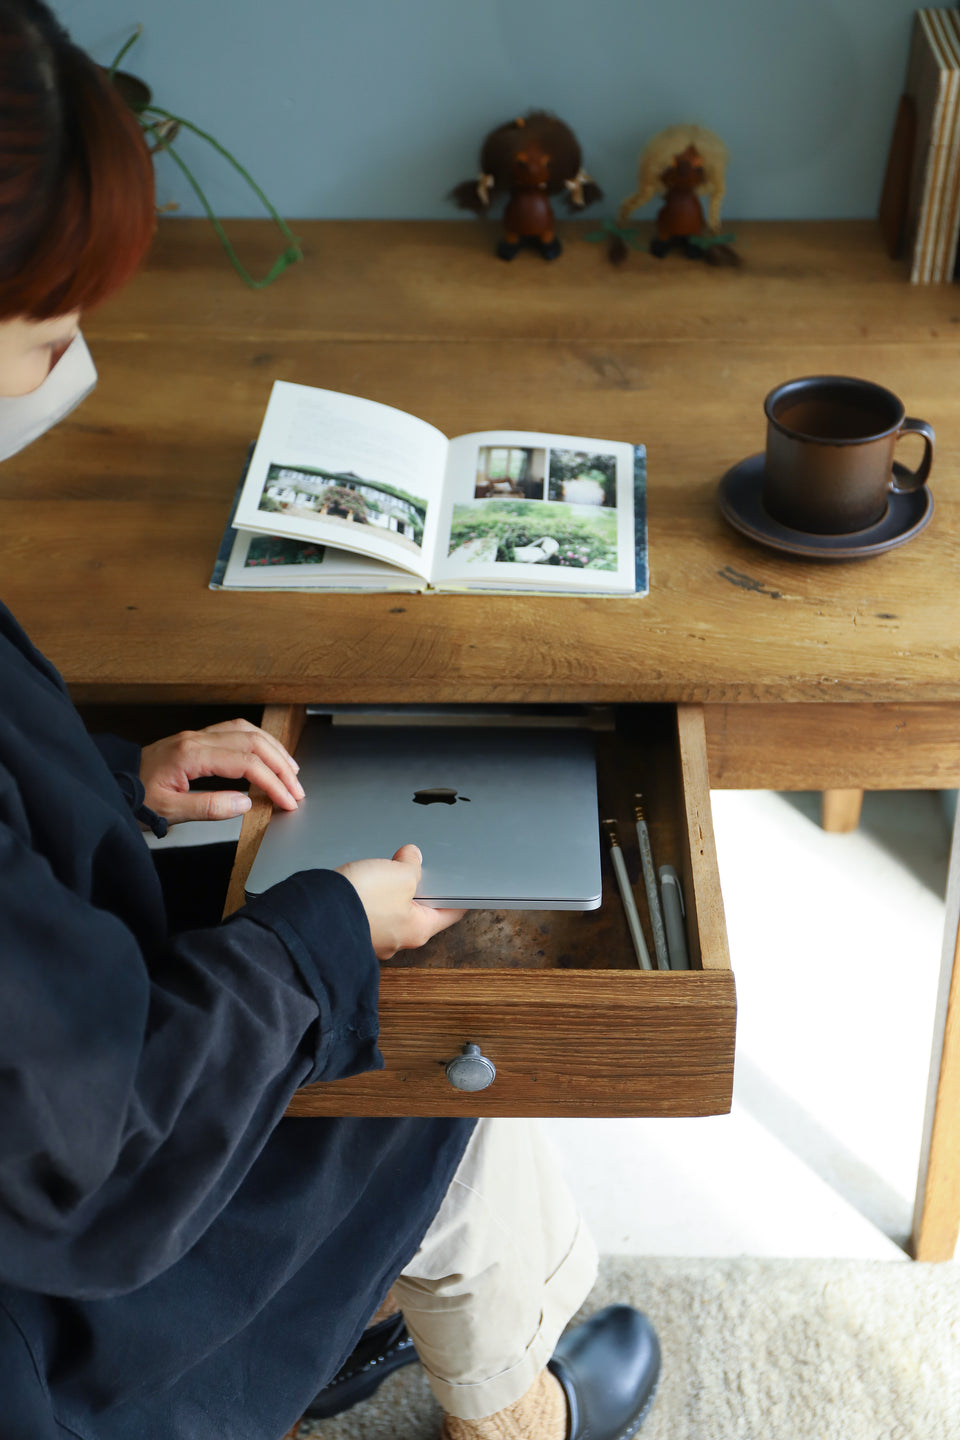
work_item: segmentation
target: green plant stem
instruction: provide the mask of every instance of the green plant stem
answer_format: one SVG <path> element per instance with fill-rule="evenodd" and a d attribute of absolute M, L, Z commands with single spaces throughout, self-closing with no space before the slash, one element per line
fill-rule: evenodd
<path fill-rule="evenodd" d="M 117 54 L 110 66 L 108 72 L 111 78 L 114 76 L 121 62 L 125 56 L 142 34 L 143 28 L 142 24 L 138 24 L 132 35 L 128 39 Z"/>
<path fill-rule="evenodd" d="M 146 112 L 175 123 L 193 133 L 208 143 L 235 168 L 257 196 L 275 222 L 288 239 L 296 244 L 296 238 L 269 200 L 250 174 L 231 153 L 212 136 L 191 122 L 158 107 L 151 105 L 146 108 Z"/>
<path fill-rule="evenodd" d="M 638 233 L 637 228 L 620 226 L 613 220 L 607 219 L 602 222 L 602 229 L 585 236 L 588 241 L 593 243 L 604 242 L 612 236 L 620 238 L 624 243 L 636 250 L 643 248 L 637 237 Z"/>
<path fill-rule="evenodd" d="M 723 234 L 716 234 L 696 235 L 689 237 L 691 242 L 695 247 L 705 250 L 717 245 L 731 245 L 735 240 L 735 234 L 731 232 Z"/>
<path fill-rule="evenodd" d="M 266 277 L 255 281 L 240 260 L 220 220 L 216 215 L 199 183 L 182 158 L 160 133 L 156 122 L 145 127 L 154 137 L 161 149 L 168 153 L 180 169 L 196 194 L 217 234 L 230 262 L 247 285 L 255 289 L 266 288 L 291 264 L 303 259 L 302 251 L 296 237 L 257 184 L 241 164 L 210 135 L 188 121 L 156 106 L 148 106 L 143 113 L 182 126 L 207 142 L 231 164 L 245 180 L 261 201 L 278 227 L 291 244 L 278 258 Z"/>

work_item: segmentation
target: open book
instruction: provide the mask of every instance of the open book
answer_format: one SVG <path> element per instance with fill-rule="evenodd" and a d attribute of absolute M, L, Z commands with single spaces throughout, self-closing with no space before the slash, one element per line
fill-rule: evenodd
<path fill-rule="evenodd" d="M 384 404 L 325 390 L 278 381 L 274 384 L 260 434 L 243 477 L 211 583 L 211 588 L 383 590 L 489 590 L 628 595 L 647 594 L 645 450 L 626 443 L 510 430 L 473 433 L 450 440 L 429 423 Z"/>

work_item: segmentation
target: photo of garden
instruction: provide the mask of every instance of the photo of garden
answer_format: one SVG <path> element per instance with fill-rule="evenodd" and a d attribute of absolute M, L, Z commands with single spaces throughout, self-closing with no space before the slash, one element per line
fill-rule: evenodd
<path fill-rule="evenodd" d="M 532 500 L 544 500 L 547 449 L 539 447 L 504 446 L 482 446 L 478 448 L 475 497 L 478 501 L 493 498 L 514 498 Z"/>
<path fill-rule="evenodd" d="M 405 548 L 420 551 L 422 544 L 427 505 L 425 500 L 386 484 L 365 479 L 350 472 L 334 473 L 319 469 L 270 464 L 258 507 L 260 511 L 296 518 L 321 519 L 351 526 L 364 525 L 375 527 L 382 536 Z"/>
<path fill-rule="evenodd" d="M 589 570 L 612 571 L 617 569 L 617 517 L 615 509 L 546 501 L 502 500 L 483 500 L 453 506 L 448 558 L 469 563 L 507 563 L 544 564 Z"/>
<path fill-rule="evenodd" d="M 274 536 L 256 535 L 251 537 L 243 568 L 285 565 L 315 565 L 323 562 L 325 547 L 321 544 Z"/>
<path fill-rule="evenodd" d="M 550 449 L 548 496 L 551 501 L 611 508 L 616 507 L 616 459 L 613 455 L 558 449 Z"/>

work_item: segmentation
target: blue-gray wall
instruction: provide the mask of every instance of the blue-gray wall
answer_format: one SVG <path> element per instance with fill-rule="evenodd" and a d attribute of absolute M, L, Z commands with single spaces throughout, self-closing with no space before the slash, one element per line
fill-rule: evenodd
<path fill-rule="evenodd" d="M 146 30 L 124 64 L 152 85 L 156 102 L 208 129 L 237 155 L 284 213 L 292 217 L 451 217 L 459 213 L 443 199 L 452 185 L 476 172 L 479 146 L 487 129 L 533 106 L 554 110 L 578 131 L 587 166 L 609 198 L 594 214 L 610 213 L 634 187 L 637 152 L 659 128 L 693 120 L 719 132 L 731 151 L 725 215 L 731 218 L 845 218 L 875 215 L 887 147 L 905 70 L 914 6 L 906 0 L 169 0 L 139 8 L 129 0 L 55 0 L 54 6 L 78 42 L 107 63 L 139 19 Z M 182 150 L 222 215 L 257 214 L 259 208 L 210 153 L 186 143 Z M 159 161 L 160 200 L 179 200 L 184 214 L 199 213 L 196 201 L 167 158 Z"/>

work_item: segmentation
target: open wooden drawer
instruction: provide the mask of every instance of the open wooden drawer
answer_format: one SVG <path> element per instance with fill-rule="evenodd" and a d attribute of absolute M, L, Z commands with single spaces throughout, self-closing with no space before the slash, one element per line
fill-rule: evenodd
<path fill-rule="evenodd" d="M 382 967 L 380 994 L 381 1046 L 387 1068 L 352 1079 L 315 1084 L 297 1092 L 288 1115 L 530 1115 L 681 1116 L 723 1113 L 731 1106 L 737 1000 L 728 955 L 710 808 L 702 709 L 694 706 L 649 705 L 618 708 L 615 732 L 597 734 L 601 818 L 616 817 L 645 932 L 650 933 L 633 822 L 633 794 L 642 790 L 656 864 L 673 864 L 683 879 L 690 971 L 642 971 L 637 965 L 609 857 L 605 853 L 601 909 L 590 912 L 473 912 L 421 950 L 403 953 Z M 245 818 L 227 909 L 242 904 L 244 882 L 270 813 L 262 799 Z M 497 1071 L 488 1088 L 464 1093 L 450 1084 L 445 1066 L 468 1045 L 476 1045 Z M 269 707 L 262 722 L 290 747 L 303 724 L 303 707 Z"/>

